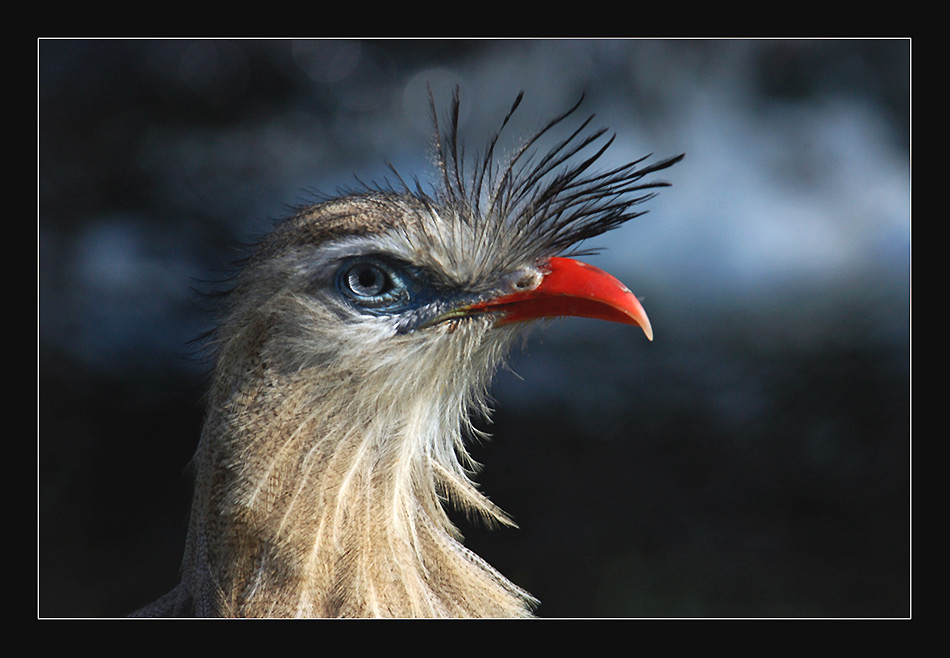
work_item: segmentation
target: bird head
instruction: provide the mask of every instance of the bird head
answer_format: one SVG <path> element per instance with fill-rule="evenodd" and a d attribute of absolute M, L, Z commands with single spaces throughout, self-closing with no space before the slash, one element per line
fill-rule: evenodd
<path fill-rule="evenodd" d="M 473 431 L 471 412 L 487 414 L 485 388 L 511 343 L 535 319 L 576 315 L 636 325 L 652 340 L 651 324 L 635 295 L 611 275 L 575 259 L 578 244 L 640 215 L 637 207 L 665 183 L 645 179 L 680 159 L 599 168 L 612 139 L 587 130 L 590 118 L 548 150 L 535 154 L 537 143 L 573 114 L 577 106 L 547 124 L 505 160 L 496 159 L 498 132 L 469 171 L 458 143 L 458 95 L 444 131 L 433 108 L 441 181 L 431 190 L 405 184 L 371 187 L 306 207 L 278 225 L 261 243 L 238 276 L 214 340 L 218 352 L 203 433 L 195 459 L 197 485 L 184 567 L 183 591 L 194 594 L 197 608 L 220 614 L 520 614 L 531 599 L 463 548 L 443 506 L 447 499 L 489 521 L 510 523 L 506 516 L 477 490 L 469 478 L 475 467 L 466 450 L 464 436 Z M 522 99 L 520 95 L 502 125 L 503 129 Z"/>
<path fill-rule="evenodd" d="M 650 321 L 636 296 L 612 275 L 572 257 L 578 244 L 642 214 L 637 208 L 666 183 L 645 178 L 677 162 L 682 156 L 644 165 L 646 158 L 610 169 L 596 169 L 613 138 L 604 138 L 605 130 L 586 131 L 592 116 L 540 157 L 534 152 L 537 142 L 574 114 L 580 103 L 547 124 L 501 164 L 495 160 L 500 131 L 489 140 L 484 156 L 467 172 L 458 137 L 458 95 L 444 131 L 433 108 L 441 183 L 431 192 L 399 180 L 399 186 L 373 187 L 301 209 L 267 237 L 241 278 L 233 327 L 247 327 L 250 316 L 268 316 L 271 339 L 280 341 L 281 367 L 292 371 L 320 365 L 365 363 L 370 370 L 389 363 L 406 371 L 408 350 L 431 346 L 448 336 L 465 348 L 456 358 L 471 361 L 474 345 L 491 347 L 476 369 L 490 371 L 511 338 L 533 319 L 577 316 L 638 325 L 650 341 L 654 337 Z M 445 372 L 465 367 L 447 360 L 433 365 Z M 522 100 L 520 94 L 503 123 L 503 129 Z"/>

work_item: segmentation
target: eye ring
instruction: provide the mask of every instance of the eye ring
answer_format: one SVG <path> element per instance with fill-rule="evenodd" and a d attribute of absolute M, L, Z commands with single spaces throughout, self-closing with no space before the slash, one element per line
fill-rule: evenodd
<path fill-rule="evenodd" d="M 337 271 L 336 284 L 339 291 L 353 304 L 367 310 L 378 312 L 392 311 L 407 305 L 410 300 L 410 294 L 407 275 L 398 266 L 374 257 L 361 257 L 347 260 Z"/>

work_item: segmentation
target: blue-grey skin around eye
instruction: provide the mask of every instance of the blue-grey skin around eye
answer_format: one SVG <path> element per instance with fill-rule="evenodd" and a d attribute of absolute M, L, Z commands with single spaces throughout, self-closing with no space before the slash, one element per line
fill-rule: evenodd
<path fill-rule="evenodd" d="M 393 317 L 396 321 L 395 329 L 399 333 L 406 333 L 429 326 L 449 318 L 445 314 L 453 309 L 474 302 L 480 295 L 440 286 L 433 281 L 433 277 L 423 269 L 390 258 L 378 256 L 358 256 L 346 260 L 338 269 L 335 278 L 336 289 L 350 304 L 361 312 L 376 316 Z"/>

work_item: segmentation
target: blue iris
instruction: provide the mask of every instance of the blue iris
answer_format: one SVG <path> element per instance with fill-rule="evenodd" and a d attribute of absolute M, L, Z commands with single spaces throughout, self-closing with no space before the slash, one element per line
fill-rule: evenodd
<path fill-rule="evenodd" d="M 412 304 L 414 293 L 419 287 L 413 279 L 406 266 L 375 256 L 349 258 L 338 271 L 336 275 L 336 287 L 353 304 L 374 314 L 392 313 L 406 309 Z"/>

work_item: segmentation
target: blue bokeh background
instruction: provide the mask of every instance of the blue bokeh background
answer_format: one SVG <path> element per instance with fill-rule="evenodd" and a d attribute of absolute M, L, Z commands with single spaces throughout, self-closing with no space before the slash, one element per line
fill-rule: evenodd
<path fill-rule="evenodd" d="M 462 134 L 472 151 L 482 146 L 521 89 L 526 92 L 506 145 L 586 96 L 582 110 L 618 136 L 603 165 L 686 152 L 686 159 L 661 176 L 674 185 L 648 204 L 649 213 L 588 245 L 602 250 L 587 260 L 617 275 L 642 298 L 657 336 L 652 344 L 630 328 L 571 318 L 542 328 L 496 380 L 495 440 L 476 448 L 486 492 L 517 519 L 522 529 L 486 532 L 459 520 L 472 548 L 543 601 L 538 614 L 552 617 L 907 616 L 910 607 L 910 41 L 901 40 L 42 40 L 38 42 L 39 200 L 39 614 L 43 616 L 119 616 L 158 596 L 176 582 L 191 487 L 184 470 L 199 435 L 205 367 L 190 342 L 212 325 L 203 296 L 273 219 L 316 195 L 387 177 L 387 162 L 404 174 L 431 177 L 426 84 L 444 108 L 454 85 L 462 87 Z"/>

